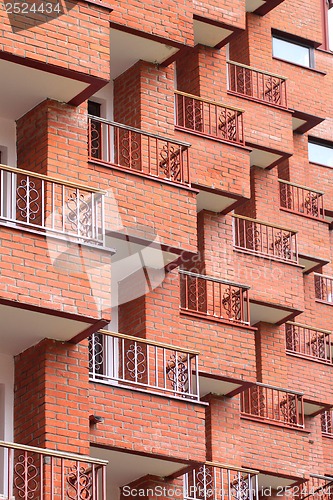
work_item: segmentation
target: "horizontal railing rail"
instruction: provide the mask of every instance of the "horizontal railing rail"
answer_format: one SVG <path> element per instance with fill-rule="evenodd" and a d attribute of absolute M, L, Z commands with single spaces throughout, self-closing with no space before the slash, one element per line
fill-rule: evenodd
<path fill-rule="evenodd" d="M 324 412 L 321 414 L 321 425 L 322 433 L 333 438 L 333 410 L 329 410 Z"/>
<path fill-rule="evenodd" d="M 284 108 L 287 108 L 287 99 L 286 78 L 276 74 L 253 68 L 249 66 L 232 61 L 227 61 L 228 81 L 228 90 L 233 93 L 243 95 L 249 98 Z"/>
<path fill-rule="evenodd" d="M 184 475 L 184 500 L 233 500 L 238 499 L 255 500 L 259 500 L 258 487 L 258 471 L 253 471 L 249 469 L 236 468 L 210 462 L 208 462 L 197 467 Z"/>
<path fill-rule="evenodd" d="M 219 139 L 228 142 L 245 145 L 243 119 L 243 110 L 229 106 L 193 95 L 178 91 L 175 91 L 176 127 L 194 132 L 198 134 Z"/>
<path fill-rule="evenodd" d="M 89 160 L 136 173 L 169 181 L 178 184 L 190 185 L 189 149 L 190 144 L 143 131 L 139 129 L 93 116 L 88 116 L 88 150 Z"/>
<path fill-rule="evenodd" d="M 234 214 L 233 216 L 234 230 L 234 247 L 245 252 L 291 263 L 298 264 L 297 238 L 296 236 L 297 232 L 280 226 L 270 224 L 254 219 Z"/>
<path fill-rule="evenodd" d="M 91 381 L 103 382 L 127 388 L 139 389 L 193 401 L 200 401 L 199 388 L 198 351 L 191 350 L 162 343 L 127 335 L 102 330 L 89 338 L 89 372 Z"/>
<path fill-rule="evenodd" d="M 256 420 L 264 421 L 281 424 L 285 426 L 299 428 L 304 428 L 304 413 L 303 394 L 298 392 L 279 388 L 260 383 L 255 384 L 241 393 L 241 414 Z"/>
<path fill-rule="evenodd" d="M 228 322 L 249 325 L 250 321 L 249 295 L 248 293 L 249 287 L 223 280 L 182 270 L 179 271 L 180 279 L 180 307 L 182 311 L 190 312 L 208 317 L 212 319 L 220 319 Z"/>
<path fill-rule="evenodd" d="M 326 303 L 331 304 L 333 303 L 333 277 L 317 273 L 314 273 L 315 289 L 315 296 L 316 300 L 322 302 Z"/>
<path fill-rule="evenodd" d="M 299 323 L 291 322 L 287 322 L 285 326 L 286 342 L 286 351 L 290 354 L 295 354 L 301 357 L 304 357 L 316 360 L 329 364 L 333 364 L 333 336 L 331 331 L 313 328 Z"/>
<path fill-rule="evenodd" d="M 280 207 L 288 211 L 319 219 L 325 219 L 323 192 L 319 191 L 303 186 L 279 179 L 280 193 Z"/>
<path fill-rule="evenodd" d="M 86 498 L 93 500 L 107 500 L 106 489 L 106 471 L 107 461 L 84 456 L 17 444 L 0 441 L 0 462 L 3 468 L 3 481 L 0 480 L 0 497 L 10 499 L 14 498 L 47 500 Z"/>
<path fill-rule="evenodd" d="M 84 242 L 99 245 L 104 245 L 104 199 L 105 191 L 25 170 L 4 165 L 0 165 L 0 222 L 5 223 L 12 223 L 16 226 L 47 234 L 70 238 L 80 242 Z"/>

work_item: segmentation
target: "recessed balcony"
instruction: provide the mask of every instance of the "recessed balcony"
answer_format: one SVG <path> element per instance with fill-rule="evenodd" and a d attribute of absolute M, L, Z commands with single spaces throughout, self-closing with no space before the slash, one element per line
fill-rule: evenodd
<path fill-rule="evenodd" d="M 175 91 L 175 101 L 176 121 L 175 125 L 176 129 L 183 130 L 187 132 L 213 139 L 240 145 L 245 145 L 243 119 L 243 110 L 229 106 L 213 101 L 179 91 Z"/>
<path fill-rule="evenodd" d="M 246 12 L 248 12 L 253 13 L 257 15 L 263 16 L 265 15 L 284 1 L 285 0 L 246 0 Z"/>
<path fill-rule="evenodd" d="M 227 61 L 228 85 L 228 93 L 236 95 L 272 106 L 280 108 L 287 109 L 287 97 L 286 78 L 282 76 L 267 72 L 233 61 Z"/>
<path fill-rule="evenodd" d="M 198 365 L 198 352 L 162 343 L 118 333 L 103 330 L 91 336 L 89 344 L 89 373 L 90 381 L 138 391 L 142 391 L 193 402 L 200 400 Z"/>
<path fill-rule="evenodd" d="M 267 423 L 271 423 L 288 427 L 304 429 L 304 409 L 303 394 L 298 392 L 278 388 L 260 383 L 257 384 L 244 391 L 241 395 L 241 414 L 242 418 L 248 418 L 252 420 L 256 420 Z"/>
<path fill-rule="evenodd" d="M 216 498 L 220 497 L 224 500 L 232 500 L 236 498 L 241 498 L 244 493 L 246 497 L 255 500 L 259 500 L 258 483 L 258 471 L 244 468 L 232 467 L 215 462 L 208 462 L 198 466 L 187 473 L 183 476 L 184 492 L 183 500 L 199 500 L 209 498 Z M 220 491 L 220 495 L 216 494 Z"/>
<path fill-rule="evenodd" d="M 286 340 L 286 352 L 291 355 L 331 365 L 333 364 L 333 337 L 331 331 L 314 328 L 299 323 L 287 322 L 285 326 Z"/>
<path fill-rule="evenodd" d="M 190 144 L 167 138 L 118 123 L 91 116 L 89 116 L 88 131 L 88 149 L 89 161 L 104 166 L 129 172 L 133 174 L 181 186 L 190 186 L 190 172 L 188 148 Z"/>
<path fill-rule="evenodd" d="M 321 428 L 323 436 L 328 437 L 333 439 L 333 410 L 328 410 L 330 411 L 325 411 L 321 416 Z"/>
<path fill-rule="evenodd" d="M 249 296 L 248 293 L 249 287 L 212 277 L 181 270 L 183 271 L 179 271 L 180 279 L 180 313 L 209 320 L 216 321 L 249 328 L 250 322 Z"/>
<path fill-rule="evenodd" d="M 109 496 L 106 490 L 105 484 L 107 461 L 95 458 L 67 453 L 0 441 L 0 497 L 5 499 L 20 498 L 28 499 L 39 498 L 87 498 L 94 500 L 107 500 Z"/>
<path fill-rule="evenodd" d="M 325 221 L 324 202 L 324 193 L 318 190 L 279 179 L 280 195 L 280 205 L 281 209 L 290 212 L 318 220 Z"/>
<path fill-rule="evenodd" d="M 297 239 L 296 238 L 297 232 L 280 226 L 270 224 L 254 219 L 234 214 L 233 216 L 234 232 L 234 246 L 235 250 L 258 256 L 291 264 L 298 265 Z"/>
<path fill-rule="evenodd" d="M 317 273 L 314 274 L 315 290 L 315 298 L 316 302 L 319 302 L 330 305 L 333 305 L 333 277 Z"/>
<path fill-rule="evenodd" d="M 4 165 L 0 165 L 0 225 L 10 225 L 23 230 L 80 243 L 99 246 L 104 246 L 104 191 L 75 183 Z"/>

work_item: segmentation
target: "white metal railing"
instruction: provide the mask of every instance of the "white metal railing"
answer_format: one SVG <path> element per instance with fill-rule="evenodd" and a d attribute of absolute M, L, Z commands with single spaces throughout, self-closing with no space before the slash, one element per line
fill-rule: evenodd
<path fill-rule="evenodd" d="M 91 500 L 107 500 L 106 487 L 106 471 L 107 461 L 79 455 L 1 441 L 0 443 L 0 498 L 10 499 L 37 500 L 77 500 L 83 498 Z"/>
<path fill-rule="evenodd" d="M 184 475 L 184 500 L 258 500 L 258 471 L 248 469 L 233 467 L 211 462 L 207 462 L 197 467 Z"/>
<path fill-rule="evenodd" d="M 12 223 L 27 230 L 55 236 L 67 237 L 76 241 L 84 242 L 96 245 L 104 245 L 104 191 L 40 174 L 0 164 L 0 223 Z"/>
<path fill-rule="evenodd" d="M 143 390 L 151 392 L 194 401 L 199 401 L 198 352 L 165 344 L 118 333 L 103 330 L 98 333 L 91 335 L 89 342 L 89 370 L 90 380 L 139 390 Z"/>

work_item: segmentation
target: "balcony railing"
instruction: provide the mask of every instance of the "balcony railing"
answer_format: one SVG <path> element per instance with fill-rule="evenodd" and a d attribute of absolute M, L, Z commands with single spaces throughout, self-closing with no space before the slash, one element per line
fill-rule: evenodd
<path fill-rule="evenodd" d="M 298 262 L 297 241 L 296 237 L 297 231 L 290 230 L 279 226 L 273 225 L 254 219 L 233 214 L 234 230 L 234 247 L 245 252 L 273 259 L 290 263 L 297 264 Z"/>
<path fill-rule="evenodd" d="M 303 395 L 300 393 L 263 384 L 258 383 L 244 391 L 241 396 L 241 415 L 253 419 L 278 424 L 290 427 L 300 428 L 304 428 L 304 416 Z"/>
<path fill-rule="evenodd" d="M 190 144 L 152 134 L 135 128 L 89 115 L 88 122 L 88 150 L 89 160 L 98 163 L 134 173 L 165 180 L 173 183 L 190 185 L 190 173 L 188 148 Z"/>
<path fill-rule="evenodd" d="M 211 462 L 201 465 L 184 475 L 184 500 L 259 500 L 258 487 L 258 471 L 248 469 L 233 467 Z"/>
<path fill-rule="evenodd" d="M 15 498 L 24 500 L 37 499 L 43 500 L 74 499 L 107 500 L 106 489 L 106 461 L 93 458 L 17 444 L 0 441 L 0 498 L 11 499 Z"/>
<path fill-rule="evenodd" d="M 333 476 L 326 476 L 315 474 L 310 474 L 310 478 L 300 486 L 300 495 L 297 496 L 302 500 L 306 499 L 313 500 L 332 500 L 333 492 Z"/>
<path fill-rule="evenodd" d="M 186 271 L 180 271 L 180 291 L 181 295 L 180 304 L 181 311 L 192 313 L 213 319 L 219 319 L 231 323 L 250 325 L 250 312 L 248 291 L 249 287 L 242 285 L 219 279 Z"/>
<path fill-rule="evenodd" d="M 323 362 L 329 364 L 333 364 L 333 339 L 332 332 L 325 330 L 312 328 L 298 323 L 287 322 L 285 326 L 286 338 L 286 349 L 287 353 Z"/>
<path fill-rule="evenodd" d="M 182 129 L 196 133 L 196 134 L 218 139 L 228 142 L 244 145 L 245 144 L 243 122 L 243 110 L 205 99 L 178 91 L 175 91 L 176 121 L 176 128 Z"/>
<path fill-rule="evenodd" d="M 283 108 L 287 108 L 287 101 L 286 78 L 275 74 L 263 71 L 235 62 L 227 61 L 228 81 L 228 90 L 235 94 L 242 95 L 254 100 L 277 106 Z"/>
<path fill-rule="evenodd" d="M 325 219 L 325 216 L 323 202 L 323 192 L 319 191 L 303 186 L 279 179 L 280 187 L 280 206 L 284 209 L 297 214 L 300 214 L 318 219 Z"/>
<path fill-rule="evenodd" d="M 315 297 L 317 301 L 329 304 L 333 304 L 333 277 L 327 276 L 322 274 L 314 273 L 315 287 Z"/>
<path fill-rule="evenodd" d="M 321 424 L 322 434 L 329 437 L 333 438 L 333 410 L 329 410 L 321 414 Z"/>
<path fill-rule="evenodd" d="M 50 177 L 36 173 L 3 165 L 0 165 L 0 223 L 11 223 L 28 230 L 44 234 L 68 238 L 80 242 L 84 242 L 97 245 L 104 245 L 104 191 Z"/>
<path fill-rule="evenodd" d="M 102 382 L 112 385 L 150 392 L 193 401 L 199 401 L 198 352 L 165 344 L 118 333 L 109 332 L 105 330 L 91 336 L 89 343 L 89 372 L 91 381 Z"/>

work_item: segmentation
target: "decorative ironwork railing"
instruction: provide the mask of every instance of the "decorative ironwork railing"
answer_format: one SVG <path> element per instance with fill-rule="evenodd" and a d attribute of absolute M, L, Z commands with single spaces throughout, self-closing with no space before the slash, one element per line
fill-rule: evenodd
<path fill-rule="evenodd" d="M 189 156 L 188 149 L 190 144 L 166 138 L 128 126 L 92 116 L 88 116 L 88 154 L 91 161 L 156 178 L 179 184 L 190 185 Z"/>
<path fill-rule="evenodd" d="M 201 465 L 184 475 L 184 500 L 258 500 L 259 496 L 258 491 L 258 472 L 250 469 L 236 468 L 210 462 Z"/>
<path fill-rule="evenodd" d="M 242 285 L 219 279 L 186 271 L 179 271 L 180 277 L 180 307 L 182 311 L 190 312 L 214 319 L 219 319 L 233 323 L 238 323 L 248 325 L 250 324 L 250 316 L 249 297 L 248 293 L 249 287 Z"/>
<path fill-rule="evenodd" d="M 229 106 L 179 91 L 175 91 L 176 123 L 176 127 L 180 129 L 189 130 L 198 134 L 219 139 L 225 141 L 240 144 L 245 144 L 243 122 L 243 110 Z"/>
<path fill-rule="evenodd" d="M 241 412 L 242 416 L 246 416 L 258 420 L 282 424 L 289 427 L 304 428 L 304 412 L 303 397 L 302 393 L 297 392 L 266 385 L 261 383 L 257 383 L 244 391 L 241 395 Z"/>
<path fill-rule="evenodd" d="M 284 209 L 295 213 L 304 215 L 318 219 L 325 219 L 325 216 L 323 202 L 323 192 L 318 191 L 310 188 L 279 179 L 280 187 L 280 206 Z"/>
<path fill-rule="evenodd" d="M 290 230 L 279 226 L 273 225 L 254 219 L 234 214 L 233 216 L 234 228 L 234 247 L 239 250 L 249 253 L 271 258 L 277 260 L 283 261 L 296 264 L 298 263 L 297 238 L 296 237 L 297 231 Z"/>
<path fill-rule="evenodd" d="M 0 222 L 13 223 L 28 230 L 50 235 L 65 236 L 76 241 L 100 245 L 104 245 L 104 191 L 69 182 L 28 171 L 3 165 L 0 165 Z"/>
<path fill-rule="evenodd" d="M 331 304 L 333 303 L 333 277 L 332 277 L 317 273 L 314 273 L 315 289 L 315 296 L 316 300 L 322 302 L 326 303 Z"/>
<path fill-rule="evenodd" d="M 287 101 L 286 78 L 275 74 L 263 71 L 232 61 L 227 61 L 228 81 L 228 90 L 233 93 L 243 95 L 249 98 L 284 108 L 287 108 Z"/>
<path fill-rule="evenodd" d="M 333 341 L 332 332 L 325 330 L 313 328 L 302 324 L 291 322 L 287 322 L 285 326 L 286 340 L 286 351 L 291 354 L 295 354 L 299 356 L 317 360 L 329 364 L 333 364 Z"/>
<path fill-rule="evenodd" d="M 138 389 L 193 401 L 199 401 L 198 352 L 165 344 L 118 333 L 103 330 L 89 337 L 89 368 L 90 380 L 128 388 Z"/>
<path fill-rule="evenodd" d="M 298 496 L 299 499 L 303 500 L 307 498 L 311 498 L 315 500 L 332 500 L 333 496 L 333 477 L 315 474 L 310 474 L 310 478 L 305 482 L 300 485 L 300 493 Z"/>
<path fill-rule="evenodd" d="M 321 424 L 322 434 L 333 438 L 333 410 L 329 410 L 321 414 Z"/>
<path fill-rule="evenodd" d="M 0 441 L 0 462 L 4 475 L 0 474 L 0 497 L 8 499 L 41 500 L 45 499 L 52 500 L 76 500 L 80 499 L 93 500 L 107 500 L 106 489 L 106 461 L 78 455 Z"/>

